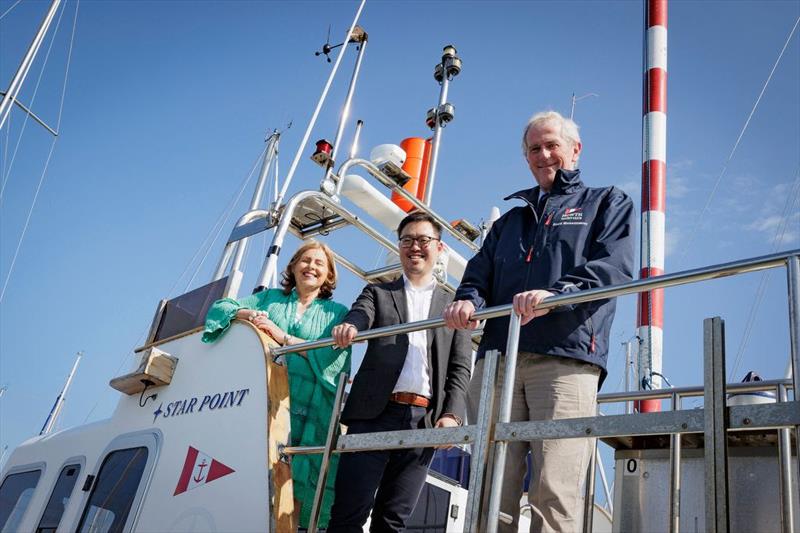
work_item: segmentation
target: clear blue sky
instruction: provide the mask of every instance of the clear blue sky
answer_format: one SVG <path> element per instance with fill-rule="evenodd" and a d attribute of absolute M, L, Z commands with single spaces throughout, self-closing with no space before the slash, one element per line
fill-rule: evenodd
<path fill-rule="evenodd" d="M 132 348 L 141 343 L 159 299 L 183 293 L 199 262 L 189 263 L 262 151 L 265 133 L 295 121 L 283 138 L 280 167 L 285 175 L 331 66 L 313 53 L 323 44 L 330 23 L 334 42 L 339 42 L 357 8 L 357 2 L 84 2 L 80 5 L 61 133 L 0 310 L 0 384 L 9 388 L 0 401 L 0 444 L 12 447 L 38 432 L 79 350 L 86 352 L 59 425 L 67 427 L 110 415 L 119 394 L 106 384 L 133 364 Z M 361 21 L 370 36 L 351 117 L 364 119 L 361 155 L 375 145 L 428 134 L 423 118 L 439 97 L 432 71 L 445 44 L 454 43 L 464 61 L 463 73 L 452 83 L 449 100 L 456 106 L 456 120 L 445 130 L 433 206 L 448 219 L 480 220 L 509 193 L 533 184 L 518 145 L 522 126 L 532 113 L 549 107 L 568 114 L 571 94 L 599 93 L 578 103 L 576 115 L 583 134 L 582 175 L 590 186 L 617 184 L 633 194 L 638 206 L 641 157 L 642 4 L 638 2 L 388 2 L 369 1 Z M 707 211 L 700 213 L 800 9 L 796 1 L 683 2 L 670 4 L 669 21 L 667 267 L 668 272 L 800 247 L 800 208 L 796 202 L 779 246 L 773 243 L 792 184 L 800 171 L 800 34 L 793 37 Z M 755 274 L 666 292 L 664 373 L 675 386 L 702 383 L 702 318 L 719 315 L 727 320 L 729 368 L 733 365 L 762 276 Z M 5 280 L 51 141 L 35 123 L 27 123 L 20 150 L 13 156 L 24 116 L 14 110 L 9 128 L 0 133 L 0 168 L 9 179 L 0 206 L 0 282 Z M 784 271 L 770 275 L 735 381 L 752 368 L 770 379 L 784 375 L 788 352 Z M 49 122 L 55 124 L 75 3 L 69 0 L 35 101 L 33 96 L 49 37 L 20 97 Z M 23 0 L 0 21 L 0 85 L 6 87 L 48 4 Z M 619 390 L 623 363 L 620 342 L 635 334 L 635 299 L 621 300 L 611 342 L 610 375 L 603 392 Z M 355 55 L 347 56 L 311 140 L 332 137 Z M 370 266 L 382 263 L 378 248 L 346 229 L 330 241 L 345 254 Z M 208 282 L 234 218 L 230 218 L 190 287 Z M 317 187 L 321 174 L 305 152 L 291 191 Z M 243 293 L 249 292 L 263 256 L 263 239 L 252 245 Z M 335 299 L 350 304 L 361 282 L 344 271 Z M 248 188 L 234 213 L 242 214 L 253 190 Z M 1 0 L 0 14 L 15 3 Z"/>

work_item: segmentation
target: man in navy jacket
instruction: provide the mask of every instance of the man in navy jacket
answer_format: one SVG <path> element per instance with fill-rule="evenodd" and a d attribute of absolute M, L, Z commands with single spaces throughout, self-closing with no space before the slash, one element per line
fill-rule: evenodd
<path fill-rule="evenodd" d="M 630 198 L 616 187 L 588 188 L 582 183 L 577 165 L 582 146 L 575 122 L 551 111 L 533 115 L 523 133 L 523 151 L 538 186 L 515 193 L 505 199 L 521 199 L 524 205 L 513 208 L 494 223 L 479 252 L 469 262 L 453 302 L 443 313 L 449 327 L 466 330 L 477 325 L 472 316 L 476 309 L 511 303 L 522 320 L 512 406 L 511 421 L 561 419 L 596 415 L 596 393 L 605 377 L 610 328 L 616 308 L 614 299 L 538 311 L 534 308 L 547 297 L 625 282 L 632 278 L 635 209 Z M 528 497 L 533 507 L 531 531 L 579 531 L 582 523 L 582 487 L 590 455 L 594 449 L 593 439 L 563 439 L 509 443 L 500 510 L 514 518 L 512 524 L 500 524 L 500 531 L 517 531 L 526 455 L 531 451 L 533 468 Z M 505 350 L 509 318 L 489 320 L 485 326 L 469 390 L 469 417 L 475 419 L 483 370 L 483 356 L 488 349 Z"/>

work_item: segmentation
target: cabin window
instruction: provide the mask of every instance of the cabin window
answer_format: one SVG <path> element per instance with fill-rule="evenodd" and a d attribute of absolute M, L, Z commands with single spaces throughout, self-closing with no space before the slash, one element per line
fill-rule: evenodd
<path fill-rule="evenodd" d="M 7 476 L 0 487 L 0 529 L 3 533 L 18 531 L 23 517 L 31 500 L 41 474 L 41 470 L 33 470 L 31 471 L 15 473 Z"/>
<path fill-rule="evenodd" d="M 147 462 L 148 452 L 147 447 L 140 447 L 113 451 L 105 458 L 99 472 L 86 507 L 83 513 L 78 529 L 81 532 L 93 533 L 122 532 L 124 528 L 138 489 Z"/>
<path fill-rule="evenodd" d="M 80 464 L 72 464 L 64 467 L 61 472 L 55 484 L 54 488 L 36 531 L 38 533 L 55 533 L 68 503 L 81 470 Z"/>

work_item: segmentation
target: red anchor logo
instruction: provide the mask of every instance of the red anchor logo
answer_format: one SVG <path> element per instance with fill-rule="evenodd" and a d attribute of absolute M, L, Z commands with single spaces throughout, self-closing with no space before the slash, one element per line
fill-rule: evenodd
<path fill-rule="evenodd" d="M 174 495 L 178 495 L 195 488 L 203 486 L 220 478 L 235 473 L 234 469 L 205 453 L 189 445 L 183 467 L 175 490 Z"/>
<path fill-rule="evenodd" d="M 203 470 L 208 465 L 205 460 L 203 458 L 202 462 L 197 465 L 199 468 L 199 472 L 193 479 L 194 481 L 198 483 L 202 481 L 204 479 Z"/>

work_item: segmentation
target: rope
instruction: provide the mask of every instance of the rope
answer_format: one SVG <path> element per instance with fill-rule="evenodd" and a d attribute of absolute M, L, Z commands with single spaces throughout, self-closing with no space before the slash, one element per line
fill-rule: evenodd
<path fill-rule="evenodd" d="M 5 280 L 0 295 L 0 302 L 2 302 L 25 236 L 42 186 L 57 142 L 60 137 L 54 137 L 31 204 L 20 238 L 18 242 Z M 72 29 L 65 73 L 57 120 L 56 130 L 60 131 L 62 117 L 73 48 L 79 6 L 80 0 L 77 0 Z M 43 72 L 49 55 L 64 12 L 66 7 L 66 2 L 57 22 L 55 31 L 46 55 L 42 71 Z M 39 81 L 41 81 L 41 73 L 36 88 L 38 90 Z"/>
<path fill-rule="evenodd" d="M 745 351 L 751 336 L 757 314 L 764 297 L 766 290 L 768 281 L 772 272 L 766 269 L 762 274 L 752 306 L 751 306 L 743 336 L 738 349 L 734 364 L 729 374 L 728 381 L 733 381 L 734 377 L 738 372 Z M 794 204 L 800 199 L 800 170 L 799 168 L 797 174 L 786 200 L 782 215 L 782 220 L 776 232 L 774 239 L 771 253 L 777 252 L 779 248 L 793 214 L 797 212 L 793 208 Z"/>
<path fill-rule="evenodd" d="M 798 17 L 787 38 L 756 100 L 722 169 L 700 213 L 696 219 L 682 252 L 680 259 L 682 262 L 693 241 L 700 223 L 703 220 L 723 177 L 726 173 L 729 165 L 752 118 L 780 61 L 800 22 L 800 17 Z"/>

